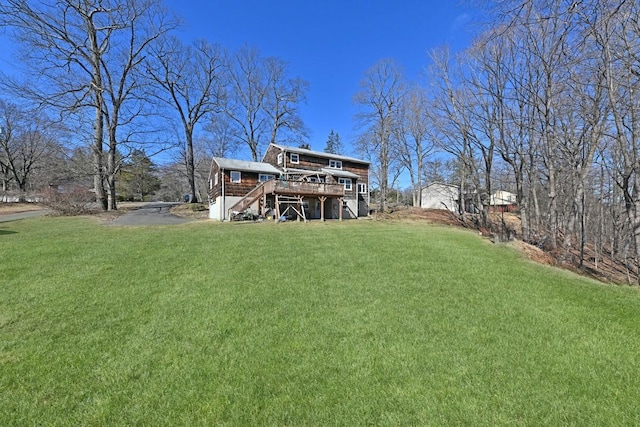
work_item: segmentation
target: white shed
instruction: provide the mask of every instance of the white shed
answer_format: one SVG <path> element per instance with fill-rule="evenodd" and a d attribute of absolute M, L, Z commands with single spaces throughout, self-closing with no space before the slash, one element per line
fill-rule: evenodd
<path fill-rule="evenodd" d="M 422 188 L 422 192 L 421 207 L 427 209 L 437 209 L 448 210 L 454 212 L 458 211 L 458 199 L 459 191 L 457 186 L 438 182 L 434 182 Z"/>

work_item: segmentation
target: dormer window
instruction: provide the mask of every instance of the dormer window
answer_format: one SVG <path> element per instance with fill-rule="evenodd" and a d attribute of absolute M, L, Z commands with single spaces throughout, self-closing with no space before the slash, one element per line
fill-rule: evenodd
<path fill-rule="evenodd" d="M 342 169 L 342 161 L 338 160 L 329 160 L 329 167 L 331 168 L 338 169 Z"/>
<path fill-rule="evenodd" d="M 290 156 L 290 162 L 293 164 L 298 164 L 299 162 L 299 154 L 295 153 L 291 153 Z"/>

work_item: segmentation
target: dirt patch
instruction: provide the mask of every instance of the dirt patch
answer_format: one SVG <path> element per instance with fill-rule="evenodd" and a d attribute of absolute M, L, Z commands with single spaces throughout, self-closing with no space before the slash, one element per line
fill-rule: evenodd
<path fill-rule="evenodd" d="M 539 248 L 535 246 L 519 240 L 515 240 L 512 245 L 528 259 L 537 263 L 549 265 L 555 265 L 556 263 L 555 259 L 550 255 Z"/>
<path fill-rule="evenodd" d="M 185 203 L 172 207 L 170 212 L 174 215 L 181 217 L 186 218 L 193 220 L 204 220 L 209 218 L 209 210 L 207 205 L 201 204 L 191 204 Z"/>
<path fill-rule="evenodd" d="M 522 231 L 521 222 L 519 216 L 514 213 L 489 213 L 489 221 L 494 227 L 503 228 L 517 236 L 522 236 Z"/>
<path fill-rule="evenodd" d="M 39 204 L 33 203 L 0 203 L 0 215 L 5 215 L 33 211 L 37 211 L 46 209 L 47 208 Z"/>
<path fill-rule="evenodd" d="M 438 209 L 426 209 L 410 207 L 406 208 L 399 208 L 388 213 L 382 214 L 372 214 L 373 219 L 384 220 L 413 221 L 425 221 L 431 223 L 459 226 L 463 224 L 458 216 L 454 213 L 446 210 Z"/>

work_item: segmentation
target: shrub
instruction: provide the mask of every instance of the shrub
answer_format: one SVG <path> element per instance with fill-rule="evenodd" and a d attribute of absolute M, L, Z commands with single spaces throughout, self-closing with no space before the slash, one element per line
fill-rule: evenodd
<path fill-rule="evenodd" d="M 95 194 L 92 192 L 84 188 L 77 187 L 64 192 L 59 192 L 52 189 L 48 190 L 45 196 L 45 202 L 48 206 L 64 215 L 78 215 L 90 213 L 95 207 Z"/>

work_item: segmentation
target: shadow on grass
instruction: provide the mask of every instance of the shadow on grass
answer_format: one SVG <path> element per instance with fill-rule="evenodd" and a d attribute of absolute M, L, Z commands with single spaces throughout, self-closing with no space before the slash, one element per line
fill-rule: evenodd
<path fill-rule="evenodd" d="M 17 232 L 15 231 L 6 230 L 0 229 L 0 235 L 6 235 L 13 234 L 17 234 Z"/>

